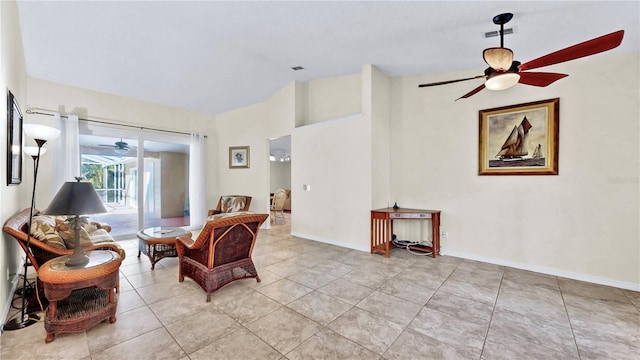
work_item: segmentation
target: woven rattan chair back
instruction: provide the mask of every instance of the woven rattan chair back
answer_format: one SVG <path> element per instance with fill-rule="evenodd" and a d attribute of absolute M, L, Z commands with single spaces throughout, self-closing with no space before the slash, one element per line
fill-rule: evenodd
<path fill-rule="evenodd" d="M 207 302 L 211 301 L 211 294 L 231 282 L 247 278 L 256 278 L 257 282 L 261 282 L 251 257 L 260 226 L 267 218 L 268 214 L 241 214 L 234 216 L 224 217 L 207 222 L 195 241 L 188 236 L 179 237 L 176 242 L 176 247 L 179 259 L 179 281 L 183 283 L 185 275 L 195 281 L 207 293 Z"/>

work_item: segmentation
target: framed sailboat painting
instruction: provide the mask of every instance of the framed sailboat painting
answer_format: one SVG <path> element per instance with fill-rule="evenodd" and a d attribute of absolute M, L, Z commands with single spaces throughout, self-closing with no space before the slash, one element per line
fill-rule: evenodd
<path fill-rule="evenodd" d="M 483 110 L 479 110 L 479 175 L 558 175 L 559 110 L 559 98 L 545 100 Z"/>

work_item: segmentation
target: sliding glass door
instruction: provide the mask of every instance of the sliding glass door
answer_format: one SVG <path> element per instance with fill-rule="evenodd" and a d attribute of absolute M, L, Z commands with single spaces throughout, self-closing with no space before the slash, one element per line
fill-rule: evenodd
<path fill-rule="evenodd" d="M 189 226 L 188 189 L 188 166 L 189 152 L 188 137 L 125 131 L 101 127 L 87 126 L 81 129 L 80 144 L 82 176 L 93 185 L 110 212 L 91 216 L 91 220 L 109 223 L 112 228 L 112 235 L 117 238 L 130 237 L 143 228 L 158 226 Z M 113 137 L 118 134 L 123 137 Z"/>

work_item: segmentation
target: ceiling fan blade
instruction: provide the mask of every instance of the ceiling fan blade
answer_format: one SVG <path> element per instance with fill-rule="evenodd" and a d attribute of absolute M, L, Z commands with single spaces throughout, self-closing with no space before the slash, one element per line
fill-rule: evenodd
<path fill-rule="evenodd" d="M 474 89 L 466 94 L 457 99 L 456 100 L 456 101 L 463 98 L 467 98 L 479 92 L 485 88 L 484 82 L 483 84 Z"/>
<path fill-rule="evenodd" d="M 580 43 L 535 59 L 525 63 L 520 66 L 520 71 L 533 69 L 572 60 L 610 50 L 620 45 L 624 35 L 624 30 L 620 30 L 615 32 L 596 38 Z"/>
<path fill-rule="evenodd" d="M 535 86 L 541 87 L 545 87 L 549 85 L 558 80 L 568 76 L 567 74 L 556 73 L 544 72 L 520 72 L 519 74 L 520 76 L 519 83 Z"/>
<path fill-rule="evenodd" d="M 453 80 L 439 82 L 423 84 L 418 85 L 418 87 L 426 87 L 442 85 L 453 83 L 470 80 L 482 78 L 486 78 L 485 77 L 484 75 L 481 75 L 477 76 L 468 78 Z"/>

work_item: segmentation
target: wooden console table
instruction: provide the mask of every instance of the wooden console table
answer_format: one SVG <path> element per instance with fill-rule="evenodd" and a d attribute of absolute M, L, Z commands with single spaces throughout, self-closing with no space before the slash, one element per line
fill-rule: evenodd
<path fill-rule="evenodd" d="M 432 247 L 420 245 L 410 246 L 412 250 L 427 252 L 431 252 L 433 257 L 440 255 L 440 210 L 429 210 L 401 208 L 395 209 L 390 207 L 375 210 L 371 210 L 371 254 L 376 253 L 384 254 L 387 258 L 389 255 L 390 247 L 392 246 L 393 220 L 431 220 L 432 230 Z"/>
<path fill-rule="evenodd" d="M 49 306 L 46 311 L 44 324 L 47 335 L 44 342 L 48 343 L 54 340 L 56 333 L 62 333 L 81 332 L 108 318 L 110 323 L 114 323 L 116 319 L 117 298 L 114 293 L 119 291 L 119 268 L 122 260 L 116 252 L 105 250 L 93 250 L 85 253 L 89 256 L 89 263 L 78 266 L 66 266 L 65 262 L 69 256 L 62 256 L 48 261 L 38 270 L 38 275 L 43 284 L 45 295 L 49 301 Z"/>

